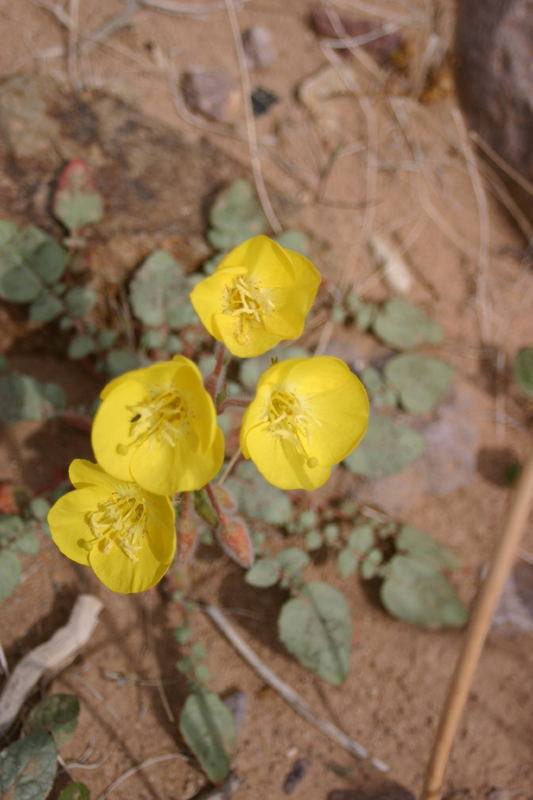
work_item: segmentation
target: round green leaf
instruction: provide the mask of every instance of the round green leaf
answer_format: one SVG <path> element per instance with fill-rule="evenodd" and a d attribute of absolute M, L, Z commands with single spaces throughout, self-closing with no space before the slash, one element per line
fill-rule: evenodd
<path fill-rule="evenodd" d="M 189 628 L 183 625 L 182 627 L 175 629 L 173 633 L 174 638 L 179 644 L 183 645 L 187 643 L 191 639 L 193 635 L 193 631 Z"/>
<path fill-rule="evenodd" d="M 105 365 L 106 371 L 112 379 L 113 378 L 137 368 L 138 363 L 136 354 L 122 349 L 112 349 L 106 354 Z"/>
<path fill-rule="evenodd" d="M 67 313 L 72 317 L 79 319 L 83 318 L 87 314 L 93 309 L 97 302 L 98 297 L 96 292 L 92 288 L 85 286 L 80 286 L 72 289 L 68 292 L 65 298 Z"/>
<path fill-rule="evenodd" d="M 380 478 L 399 472 L 421 455 L 425 446 L 425 440 L 419 433 L 404 425 L 400 425 L 391 418 L 371 413 L 366 433 L 361 443 L 351 454 L 344 459 L 344 463 L 351 472 L 373 478 Z"/>
<path fill-rule="evenodd" d="M 373 323 L 373 332 L 384 343 L 396 349 L 402 350 L 409 349 L 425 344 L 440 344 L 443 339 L 443 331 L 440 325 L 429 319 L 418 307 L 400 299 L 391 299 L 379 311 Z"/>
<path fill-rule="evenodd" d="M 196 679 L 200 684 L 204 684 L 211 680 L 213 676 L 212 672 L 208 666 L 204 664 L 200 664 L 194 667 L 194 675 Z"/>
<path fill-rule="evenodd" d="M 53 735 L 56 744 L 59 749 L 70 740 L 76 728 L 79 714 L 79 702 L 75 696 L 61 694 L 51 696 L 40 702 L 30 713 L 24 724 L 24 728 L 26 735 L 49 732 Z"/>
<path fill-rule="evenodd" d="M 399 395 L 402 406 L 408 411 L 414 413 L 422 413 L 432 410 L 448 391 L 454 370 L 452 366 L 440 359 L 423 357 L 416 354 L 406 354 L 395 357 L 387 362 L 384 369 L 385 377 L 388 383 Z"/>
<path fill-rule="evenodd" d="M 277 556 L 277 562 L 286 576 L 294 580 L 298 580 L 300 577 L 300 570 L 309 563 L 309 557 L 306 552 L 298 548 L 290 547 L 279 552 Z"/>
<path fill-rule="evenodd" d="M 56 772 L 57 749 L 53 737 L 48 733 L 39 733 L 35 735 L 20 739 L 0 753 L 0 795 L 4 796 L 14 784 L 14 800 L 44 800 L 52 788 Z"/>
<path fill-rule="evenodd" d="M 243 515 L 251 519 L 261 519 L 273 525 L 284 525 L 291 521 L 292 515 L 292 504 L 286 492 L 272 485 L 265 480 L 251 461 L 244 461 L 238 464 L 231 477 L 226 483 L 227 488 L 234 496 Z"/>
<path fill-rule="evenodd" d="M 396 555 L 387 563 L 387 576 L 381 587 L 380 595 L 385 608 L 394 616 L 401 620 L 427 628 L 464 625 L 468 616 L 467 611 L 457 597 L 453 588 L 447 580 L 429 564 L 409 556 Z"/>
<path fill-rule="evenodd" d="M 514 380 L 521 389 L 529 396 L 533 396 L 533 347 L 521 348 L 517 355 L 513 367 Z"/>
<path fill-rule="evenodd" d="M 326 544 L 331 546 L 338 540 L 340 533 L 340 528 L 338 524 L 334 523 L 329 523 L 324 527 L 323 532 L 324 539 Z"/>
<path fill-rule="evenodd" d="M 57 297 L 47 292 L 42 292 L 36 300 L 31 305 L 29 311 L 29 318 L 31 322 L 45 323 L 54 319 L 64 311 L 64 306 L 62 301 Z"/>
<path fill-rule="evenodd" d="M 223 245 L 224 249 L 235 246 L 263 232 L 266 222 L 260 205 L 256 197 L 252 182 L 245 180 L 236 180 L 230 188 L 220 194 L 210 211 L 209 218 L 212 227 L 231 234 L 231 239 Z"/>
<path fill-rule="evenodd" d="M 337 554 L 337 565 L 339 572 L 342 577 L 346 577 L 355 573 L 359 563 L 358 558 L 348 549 L 344 549 Z"/>
<path fill-rule="evenodd" d="M 280 638 L 289 651 L 294 654 L 301 664 L 319 675 L 325 680 L 335 685 L 340 685 L 346 678 L 349 671 L 353 631 L 350 611 L 344 595 L 329 585 L 321 582 L 314 582 L 306 585 L 301 592 L 301 597 L 293 598 L 283 605 L 278 621 L 278 626 Z"/>
<path fill-rule="evenodd" d="M 16 515 L 12 515 L 0 514 L 0 544 L 5 544 L 10 541 L 11 541 L 22 533 L 24 529 L 24 524 L 21 518 Z"/>
<path fill-rule="evenodd" d="M 246 572 L 245 577 L 246 582 L 253 586 L 262 587 L 269 587 L 275 585 L 278 581 L 281 575 L 280 566 L 276 560 L 268 558 L 262 558 L 257 560 L 251 569 Z"/>
<path fill-rule="evenodd" d="M 98 222 L 103 216 L 103 204 L 101 195 L 98 191 L 94 175 L 89 165 L 82 159 L 75 159 L 66 166 L 60 176 L 53 204 L 53 213 L 65 226 L 70 231 L 78 231 L 86 225 L 90 223 Z"/>
<path fill-rule="evenodd" d="M 79 360 L 84 358 L 96 351 L 96 344 L 92 338 L 83 334 L 76 334 L 70 342 L 68 348 L 68 355 L 71 360 Z"/>
<path fill-rule="evenodd" d="M 365 554 L 373 546 L 375 539 L 374 531 L 371 525 L 367 524 L 363 524 L 355 527 L 348 536 L 347 545 L 349 549 L 359 553 Z"/>
<path fill-rule="evenodd" d="M 310 245 L 308 236 L 304 232 L 297 230 L 288 230 L 273 238 L 277 243 L 284 248 L 288 249 L 301 255 L 308 258 L 310 254 Z"/>
<path fill-rule="evenodd" d="M 306 549 L 310 552 L 315 551 L 319 549 L 324 545 L 324 541 L 322 536 L 318 530 L 311 530 L 306 534 L 305 539 L 305 545 Z"/>
<path fill-rule="evenodd" d="M 0 375 L 0 420 L 6 424 L 11 424 L 22 420 L 37 421 L 42 419 L 44 410 L 41 384 L 33 378 L 19 375 Z"/>
<path fill-rule="evenodd" d="M 67 402 L 66 394 L 62 387 L 53 382 L 46 382 L 42 387 L 42 396 L 52 407 L 58 410 L 62 410 L 66 408 Z"/>
<path fill-rule="evenodd" d="M 9 270 L 0 276 L 0 296 L 8 302 L 19 303 L 28 303 L 37 299 L 41 292 L 41 283 L 29 268 L 25 265 L 21 265 Z"/>
<path fill-rule="evenodd" d="M 398 535 L 395 540 L 396 549 L 400 552 L 406 553 L 412 557 L 427 563 L 436 569 L 443 569 L 456 570 L 461 567 L 462 562 L 459 556 L 454 552 L 436 541 L 425 532 L 412 525 L 403 525 Z"/>
<path fill-rule="evenodd" d="M 380 549 L 376 548 L 370 550 L 366 556 L 361 566 L 360 573 L 362 578 L 366 580 L 372 579 L 378 575 L 380 570 L 380 566 L 383 561 L 383 553 Z"/>
<path fill-rule="evenodd" d="M 28 526 L 28 528 L 17 538 L 10 544 L 10 550 L 17 553 L 28 556 L 34 556 L 39 552 L 40 546 L 39 540 L 34 528 Z"/>
<path fill-rule="evenodd" d="M 191 289 L 189 281 L 181 265 L 166 250 L 157 250 L 149 256 L 138 269 L 130 285 L 130 297 L 134 315 L 146 325 L 160 328 L 166 325 L 174 330 L 196 323 L 198 319 L 190 302 L 189 296 Z"/>
<path fill-rule="evenodd" d="M 79 782 L 68 784 L 68 786 L 59 794 L 58 800 L 90 800 L 90 796 L 89 791 L 86 785 Z"/>
<path fill-rule="evenodd" d="M 179 729 L 187 744 L 196 756 L 211 781 L 215 783 L 221 783 L 225 778 L 228 772 L 231 755 L 235 742 L 236 734 L 235 723 L 232 713 L 215 693 L 206 691 L 202 686 L 199 691 L 189 695 L 180 714 Z"/>
<path fill-rule="evenodd" d="M 16 555 L 8 550 L 2 550 L 0 553 L 0 604 L 2 604 L 16 589 L 20 580 L 21 572 L 21 566 L 20 561 Z"/>

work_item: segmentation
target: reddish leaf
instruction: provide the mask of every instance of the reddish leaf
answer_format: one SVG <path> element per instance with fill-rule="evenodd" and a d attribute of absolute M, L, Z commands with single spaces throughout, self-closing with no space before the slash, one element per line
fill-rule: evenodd
<path fill-rule="evenodd" d="M 53 210 L 55 215 L 71 232 L 78 231 L 86 225 L 100 220 L 103 215 L 103 207 L 102 198 L 98 190 L 93 172 L 88 164 L 82 159 L 75 159 L 68 164 L 61 174 L 54 197 Z"/>
<path fill-rule="evenodd" d="M 216 533 L 219 542 L 226 553 L 244 568 L 249 569 L 253 566 L 254 560 L 254 552 L 249 532 L 244 520 L 240 517 L 234 517 L 229 519 L 224 519 L 224 523 L 219 526 Z"/>

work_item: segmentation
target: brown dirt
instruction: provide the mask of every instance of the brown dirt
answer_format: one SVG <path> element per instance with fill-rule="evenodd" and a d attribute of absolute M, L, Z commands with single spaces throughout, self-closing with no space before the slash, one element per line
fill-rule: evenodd
<path fill-rule="evenodd" d="M 289 161 L 298 177 L 291 176 L 265 153 L 261 162 L 282 221 L 287 220 L 282 198 L 291 197 L 290 222 L 312 233 L 314 261 L 325 275 L 339 281 L 345 276 L 374 301 L 388 296 L 371 265 L 364 242 L 371 231 L 408 245 L 406 258 L 417 277 L 409 299 L 419 303 L 446 328 L 446 344 L 437 351 L 457 367 L 456 386 L 475 395 L 481 459 L 472 485 L 444 497 L 418 497 L 402 516 L 462 552 L 467 566 L 455 581 L 462 600 L 470 603 L 509 503 L 509 491 L 499 484 L 499 463 L 511 451 L 522 460 L 527 452 L 531 410 L 519 399 L 506 374 L 494 381 L 495 353 L 502 351 L 509 365 L 519 347 L 531 343 L 532 278 L 511 250 L 525 244 L 496 200 L 489 194 L 490 245 L 486 303 L 477 305 L 479 219 L 475 196 L 452 113 L 456 105 L 452 96 L 426 107 L 407 97 L 403 130 L 385 92 L 377 90 L 369 71 L 353 62 L 358 81 L 372 98 L 378 153 L 377 184 L 371 223 L 365 227 L 367 125 L 359 103 L 350 95 L 333 101 L 339 121 L 337 132 L 325 137 L 295 99 L 295 88 L 326 61 L 307 23 L 311 2 L 263 0 L 239 11 L 240 25 L 263 24 L 270 28 L 279 51 L 277 62 L 252 79 L 281 96 L 281 102 L 257 122 L 259 134 L 277 134 L 276 155 Z M 64 559 L 48 541 L 37 559 L 27 560 L 22 585 L 0 609 L 1 640 L 11 666 L 65 621 L 79 591 L 94 591 L 106 605 L 94 637 L 79 658 L 48 686 L 48 691 L 76 693 L 81 703 L 80 724 L 62 757 L 73 762 L 91 744 L 90 763 L 104 762 L 93 770 L 73 769 L 74 778 L 87 782 L 93 800 L 124 771 L 150 757 L 183 750 L 175 725 L 167 717 L 156 687 L 141 682 L 163 678 L 170 708 L 178 716 L 187 688 L 173 666 L 181 653 L 170 632 L 178 623 L 178 608 L 154 592 L 126 598 L 107 591 L 89 572 Z M 216 550 L 203 548 L 190 572 L 195 596 L 232 610 L 234 623 L 263 659 L 321 712 L 391 766 L 389 778 L 419 792 L 445 692 L 463 637 L 462 632 L 425 632 L 391 620 L 354 579 L 339 581 L 332 559 L 309 570 L 309 577 L 329 580 L 347 593 L 359 637 L 349 679 L 341 689 L 330 687 L 303 670 L 279 645 L 275 626 L 283 593 L 247 587 L 241 571 Z M 194 619 L 214 673 L 213 689 L 222 693 L 237 687 L 248 693 L 249 712 L 237 746 L 236 768 L 245 783 L 237 796 L 243 800 L 283 797 L 282 784 L 295 758 L 310 758 L 311 768 L 293 797 L 325 798 L 332 789 L 378 788 L 385 779 L 366 765 L 354 760 L 307 724 L 257 678 L 199 612 Z M 533 773 L 531 637 L 524 634 L 510 639 L 491 635 L 485 648 L 446 774 L 446 792 L 468 789 L 475 800 L 484 798 L 493 785 L 533 797 Z M 227 16 L 223 10 L 199 21 L 141 12 L 134 27 L 116 35 L 79 66 L 86 79 L 127 100 L 134 99 L 145 113 L 181 132 L 190 143 L 205 135 L 177 117 L 168 88 L 165 58 L 181 69 L 193 64 L 227 69 L 237 82 L 238 70 Z M 0 432 L 0 479 L 40 487 L 75 457 L 90 457 L 88 438 L 55 422 L 44 426 L 25 422 Z M 28 1 L 0 2 L 0 71 L 7 72 L 31 51 L 65 44 L 66 36 L 49 13 Z M 55 357 L 37 335 L 10 353 L 10 363 L 28 374 L 62 383 L 72 403 L 91 403 L 99 388 L 82 370 Z M 158 800 L 188 797 L 204 780 L 195 766 L 178 759 L 147 767 L 114 791 L 111 798 Z M 119 0 L 80 1 L 80 31 L 91 30 L 124 7 Z M 363 149 L 336 162 L 321 196 L 338 203 L 330 206 L 316 200 L 318 174 L 337 144 L 362 143 Z M 209 142 L 248 168 L 246 144 L 208 132 Z M 64 58 L 23 63 L 19 73 L 48 72 L 67 84 Z M 375 347 L 371 338 L 355 333 L 349 342 L 334 333 L 329 347 L 345 348 L 364 358 Z M 411 71 L 416 72 L 428 30 L 422 24 L 406 30 L 414 49 Z M 449 5 L 439 3 L 438 32 L 445 36 L 453 22 Z M 331 761 L 354 769 L 342 779 L 326 767 Z M 405 15 L 404 5 L 382 2 L 376 7 Z M 493 349 L 482 349 L 479 319 L 487 325 L 486 341 Z M 530 525 L 522 547 L 533 552 L 533 529 Z M 409 14 L 423 15 L 423 3 L 408 3 Z M 231 113 L 242 122 L 242 110 L 237 104 Z M 109 677 L 109 672 L 124 674 L 124 683 Z M 496 424 L 495 413 L 507 415 Z M 200 186 L 197 207 L 204 201 Z"/>

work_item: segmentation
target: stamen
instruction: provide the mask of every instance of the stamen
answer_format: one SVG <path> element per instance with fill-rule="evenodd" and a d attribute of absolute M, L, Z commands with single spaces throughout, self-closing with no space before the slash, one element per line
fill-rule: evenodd
<path fill-rule="evenodd" d="M 187 409 L 178 391 L 171 388 L 156 392 L 150 392 L 142 402 L 135 406 L 129 407 L 131 414 L 129 435 L 132 440 L 127 444 L 119 443 L 116 448 L 117 455 L 126 456 L 132 448 L 136 449 L 146 441 L 149 441 L 149 449 L 152 450 L 154 445 L 164 441 L 172 447 L 176 447 L 176 441 L 181 432 L 181 427 L 187 420 Z"/>
<path fill-rule="evenodd" d="M 96 542 L 104 540 L 102 552 L 108 555 L 115 543 L 119 546 L 132 562 L 138 561 L 137 552 L 141 550 L 147 515 L 145 498 L 138 496 L 131 495 L 119 497 L 115 495 L 105 502 L 98 505 L 98 510 L 91 514 L 88 519 L 89 530 L 94 534 Z M 91 552 L 94 543 L 81 540 L 77 543 L 85 550 Z"/>
<path fill-rule="evenodd" d="M 308 423 L 313 422 L 321 427 L 321 423 L 307 410 L 303 409 L 300 400 L 291 392 L 279 389 L 272 393 L 266 413 L 266 418 L 270 423 L 268 430 L 274 435 L 278 436 L 294 445 L 296 449 L 304 458 L 308 467 L 313 468 L 318 465 L 318 458 L 308 456 L 304 442 L 308 448 L 311 444 L 311 434 Z"/>
<path fill-rule="evenodd" d="M 253 323 L 263 324 L 263 316 L 269 316 L 275 308 L 274 304 L 266 295 L 265 291 L 257 288 L 257 282 L 251 277 L 247 275 L 242 275 L 237 278 L 233 287 L 229 289 L 224 312 L 233 316 L 236 322 L 235 331 L 235 336 L 240 345 L 250 345 L 254 339 Z"/>

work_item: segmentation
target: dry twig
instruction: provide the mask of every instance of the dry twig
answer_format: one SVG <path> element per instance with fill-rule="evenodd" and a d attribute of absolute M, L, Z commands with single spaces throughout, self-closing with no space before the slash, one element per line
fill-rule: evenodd
<path fill-rule="evenodd" d="M 273 672 L 259 657 L 237 632 L 225 617 L 221 610 L 211 605 L 203 605 L 199 604 L 199 608 L 206 614 L 230 642 L 241 656 L 269 686 L 277 691 L 292 708 L 331 739 L 353 755 L 364 760 L 371 758 L 368 751 L 331 723 L 315 713 L 307 702 L 302 698 L 286 683 Z M 371 764 L 382 772 L 387 772 L 390 768 L 378 759 L 371 759 Z"/>
<path fill-rule="evenodd" d="M 438 800 L 449 756 L 455 735 L 492 619 L 517 552 L 517 548 L 530 512 L 533 496 L 533 449 L 522 471 L 504 530 L 495 548 L 487 574 L 480 589 L 471 618 L 467 634 L 448 692 L 427 771 L 421 800 Z"/>
<path fill-rule="evenodd" d="M 178 753 L 172 753 L 149 759 L 130 769 L 114 781 L 96 800 L 103 800 L 116 788 L 133 775 L 142 770 L 157 763 L 177 758 L 188 761 L 187 757 Z"/>

